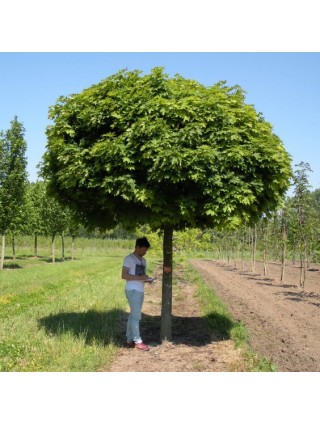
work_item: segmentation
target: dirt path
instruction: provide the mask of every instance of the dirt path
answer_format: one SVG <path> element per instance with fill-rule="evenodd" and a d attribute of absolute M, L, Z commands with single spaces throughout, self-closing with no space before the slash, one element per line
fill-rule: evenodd
<path fill-rule="evenodd" d="M 320 371 L 320 272 L 317 266 L 310 267 L 307 273 L 307 280 L 303 291 L 299 286 L 299 276 L 300 270 L 298 266 L 288 265 L 284 282 L 279 282 L 280 272 L 279 264 L 268 265 L 267 276 L 263 276 L 263 268 L 261 263 L 257 263 L 255 273 L 237 268 L 216 261 L 192 260 L 192 264 L 201 274 L 208 284 L 213 287 L 218 296 L 225 302 L 234 319 L 243 321 L 250 333 L 252 346 L 255 351 L 272 360 L 276 365 L 278 371 Z M 245 265 L 249 270 L 250 264 Z"/>

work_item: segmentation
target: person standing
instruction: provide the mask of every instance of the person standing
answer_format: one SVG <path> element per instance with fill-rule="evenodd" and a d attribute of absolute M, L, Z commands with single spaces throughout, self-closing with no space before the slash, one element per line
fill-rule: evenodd
<path fill-rule="evenodd" d="M 126 279 L 125 292 L 130 308 L 130 311 L 127 323 L 127 328 L 126 332 L 127 342 L 126 344 L 128 348 L 136 348 L 145 351 L 147 351 L 151 348 L 143 342 L 140 335 L 140 328 L 141 312 L 144 299 L 144 287 L 145 283 L 154 280 L 146 274 L 146 261 L 144 257 L 150 247 L 150 244 L 146 237 L 141 237 L 136 240 L 135 248 L 134 252 L 128 255 L 124 258 L 122 270 L 122 279 Z"/>

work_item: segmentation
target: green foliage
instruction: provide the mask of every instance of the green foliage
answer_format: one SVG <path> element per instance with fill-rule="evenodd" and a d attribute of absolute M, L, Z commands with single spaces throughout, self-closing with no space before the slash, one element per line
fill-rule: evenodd
<path fill-rule="evenodd" d="M 227 87 L 224 82 L 207 87 L 177 75 L 170 79 L 161 68 L 156 68 L 147 76 L 138 71 L 121 71 L 80 93 L 60 98 L 56 104 L 50 108 L 50 117 L 54 122 L 47 130 L 48 142 L 41 173 L 49 182 L 49 192 L 63 203 L 83 214 L 82 220 L 93 227 L 114 228 L 118 222 L 129 228 L 149 223 L 153 229 L 164 228 L 167 224 L 178 230 L 187 227 L 236 227 L 244 221 L 256 221 L 263 212 L 268 213 L 276 207 L 288 187 L 291 174 L 290 158 L 279 138 L 272 133 L 272 128 L 251 105 L 245 104 L 244 93 L 240 87 Z"/>

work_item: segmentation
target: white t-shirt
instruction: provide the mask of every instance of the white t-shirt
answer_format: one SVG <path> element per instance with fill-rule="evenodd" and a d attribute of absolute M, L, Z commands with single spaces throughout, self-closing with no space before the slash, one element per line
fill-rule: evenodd
<path fill-rule="evenodd" d="M 129 269 L 128 272 L 131 275 L 142 275 L 146 274 L 146 260 L 143 258 L 140 260 L 137 256 L 132 253 L 125 257 L 125 258 L 123 262 L 123 267 L 127 267 Z M 144 292 L 144 284 L 146 284 L 142 281 L 136 280 L 127 280 L 126 283 L 126 290 L 136 290 L 142 292 Z"/>

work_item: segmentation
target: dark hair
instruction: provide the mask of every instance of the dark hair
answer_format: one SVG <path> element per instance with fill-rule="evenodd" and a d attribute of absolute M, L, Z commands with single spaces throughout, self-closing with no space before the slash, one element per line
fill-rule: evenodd
<path fill-rule="evenodd" d="M 139 247 L 141 248 L 142 247 L 150 248 L 150 244 L 147 238 L 146 237 L 143 237 L 136 239 L 136 245 L 134 246 Z"/>

